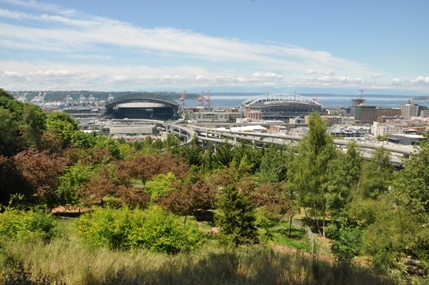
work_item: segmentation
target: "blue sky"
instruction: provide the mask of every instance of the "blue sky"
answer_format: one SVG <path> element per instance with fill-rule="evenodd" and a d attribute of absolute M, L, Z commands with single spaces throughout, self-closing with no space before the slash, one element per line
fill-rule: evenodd
<path fill-rule="evenodd" d="M 0 0 L 0 87 L 7 90 L 49 90 L 154 91 L 199 92 L 203 89 L 215 92 L 272 92 L 359 93 L 359 88 L 368 93 L 416 93 L 429 94 L 429 0 L 356 1 L 332 0 L 160 0 L 154 1 L 118 0 L 49 0 L 45 1 L 21 0 Z"/>

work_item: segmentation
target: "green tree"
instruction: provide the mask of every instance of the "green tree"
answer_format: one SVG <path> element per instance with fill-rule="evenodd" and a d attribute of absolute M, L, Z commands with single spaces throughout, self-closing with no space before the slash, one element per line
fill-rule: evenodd
<path fill-rule="evenodd" d="M 391 192 L 397 205 L 404 206 L 417 215 L 429 216 L 429 144 L 424 144 L 415 152 L 411 154 L 405 165 L 404 169 L 396 173 L 395 179 L 393 180 Z"/>
<path fill-rule="evenodd" d="M 78 125 L 79 125 L 78 121 L 74 119 L 67 114 L 63 112 L 54 112 L 49 114 L 46 121 L 46 127 L 47 131 L 52 133 L 61 135 L 64 144 L 63 147 L 64 149 L 72 144 L 72 140 L 77 141 L 78 139 L 74 134 L 79 131 Z"/>
<path fill-rule="evenodd" d="M 5 108 L 0 105 L 0 155 L 11 156 L 18 152 L 21 148 L 20 144 L 20 140 L 18 134 L 18 122 L 14 118 L 12 112 Z"/>
<path fill-rule="evenodd" d="M 20 126 L 20 130 L 21 130 L 24 143 L 27 147 L 33 148 L 40 149 L 41 145 L 41 139 L 42 135 L 46 128 L 46 115 L 38 106 L 30 104 L 24 104 L 23 115 L 22 121 Z"/>
<path fill-rule="evenodd" d="M 418 258 L 423 260 L 429 264 L 429 244 L 427 223 L 429 219 L 429 145 L 425 143 L 415 151 L 405 163 L 405 168 L 400 171 L 396 172 L 389 192 L 397 208 L 407 212 L 411 213 L 413 219 L 419 228 L 414 237 L 414 241 L 413 245 L 408 244 L 408 246 Z"/>
<path fill-rule="evenodd" d="M 185 145 L 183 150 L 183 154 L 186 160 L 186 161 L 189 165 L 193 165 L 200 166 L 202 162 L 202 150 L 198 142 L 198 137 L 196 136 L 195 135 L 191 141 L 190 145 Z"/>
<path fill-rule="evenodd" d="M 119 147 L 119 143 L 118 143 L 113 139 L 109 136 L 96 136 L 95 141 L 94 148 L 107 150 L 113 157 L 117 159 L 121 158 L 121 151 Z"/>
<path fill-rule="evenodd" d="M 152 201 L 159 199 L 161 195 L 162 196 L 167 194 L 174 189 L 173 185 L 177 178 L 176 178 L 172 172 L 170 172 L 166 174 L 160 174 L 154 177 L 150 180 L 145 182 L 144 188 L 144 192 L 148 194 L 151 197 Z"/>
<path fill-rule="evenodd" d="M 279 152 L 273 144 L 270 145 L 263 155 L 258 173 L 257 174 L 260 181 L 266 183 L 277 183 L 282 181 L 286 179 L 287 170 L 286 161 L 282 156 L 283 152 Z"/>
<path fill-rule="evenodd" d="M 165 142 L 165 151 L 171 153 L 175 153 L 176 155 L 179 151 L 180 142 L 179 139 L 172 134 L 168 134 L 166 139 Z"/>
<path fill-rule="evenodd" d="M 214 166 L 216 168 L 228 168 L 230 164 L 233 159 L 232 150 L 232 145 L 229 143 L 222 143 L 216 145 L 216 151 L 213 156 Z"/>
<path fill-rule="evenodd" d="M 298 153 L 292 161 L 288 171 L 288 175 L 293 187 L 297 192 L 298 199 L 302 207 L 310 207 L 310 214 L 316 227 L 323 236 L 325 236 L 325 222 L 327 211 L 327 182 L 329 178 L 328 172 L 329 166 L 329 162 L 336 157 L 336 150 L 331 137 L 326 131 L 326 126 L 318 113 L 311 113 L 309 123 L 309 132 L 303 138 L 299 145 Z M 318 224 L 321 220 L 322 225 Z"/>
<path fill-rule="evenodd" d="M 163 147 L 163 141 L 159 138 L 157 138 L 153 143 L 153 148 L 157 150 L 161 150 Z"/>
<path fill-rule="evenodd" d="M 361 175 L 362 159 L 359 148 L 357 145 L 356 141 L 352 140 L 347 146 L 347 153 L 337 152 L 337 158 L 330 160 L 327 174 L 329 178 L 325 183 L 326 190 L 327 208 L 331 213 L 333 219 L 342 212 L 346 204 L 350 202 L 352 198 L 353 191 L 357 186 Z"/>
<path fill-rule="evenodd" d="M 386 192 L 390 185 L 391 180 L 393 176 L 393 167 L 390 161 L 390 152 L 383 147 L 376 149 L 373 153 L 370 161 L 365 161 L 362 166 L 362 172 L 360 182 L 359 180 L 358 192 L 357 194 L 365 198 L 376 198 L 382 193 Z"/>
<path fill-rule="evenodd" d="M 73 205 L 77 205 L 80 203 L 81 195 L 81 190 L 83 189 L 84 183 L 88 182 L 95 173 L 92 165 L 84 165 L 80 161 L 69 168 L 64 175 L 60 176 L 60 184 L 57 190 L 60 201 L 65 204 Z"/>
<path fill-rule="evenodd" d="M 203 171 L 206 173 L 210 172 L 214 167 L 214 155 L 213 146 L 211 142 L 209 142 L 206 147 L 204 153 L 202 157 L 202 161 Z"/>
<path fill-rule="evenodd" d="M 229 177 L 227 182 L 222 188 L 216 204 L 216 213 L 215 217 L 216 223 L 220 228 L 219 237 L 220 243 L 231 246 L 237 246 L 241 244 L 252 244 L 258 242 L 257 229 L 255 224 L 256 220 L 254 209 L 248 192 L 243 190 L 241 187 L 237 187 L 239 182 L 234 178 L 235 173 L 225 174 Z"/>

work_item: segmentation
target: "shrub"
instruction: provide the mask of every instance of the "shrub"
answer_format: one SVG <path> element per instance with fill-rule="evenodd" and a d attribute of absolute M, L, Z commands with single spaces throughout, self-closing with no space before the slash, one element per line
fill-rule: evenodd
<path fill-rule="evenodd" d="M 4 212 L 0 214 L 0 236 L 6 237 L 18 241 L 29 241 L 34 238 L 41 238 L 46 241 L 51 239 L 55 235 L 57 228 L 57 220 L 50 214 L 45 213 L 38 211 L 32 210 L 26 211 L 7 207 Z"/>
<path fill-rule="evenodd" d="M 143 248 L 156 252 L 160 252 L 172 254 L 189 251 L 199 246 L 202 242 L 202 235 L 199 231 L 196 223 L 190 222 L 186 224 L 178 217 L 164 211 L 159 207 L 155 206 L 145 210 L 136 209 L 132 210 L 126 207 L 118 209 L 102 208 L 98 208 L 93 212 L 82 216 L 78 221 L 78 232 L 91 246 L 98 247 L 106 247 L 110 249 L 118 249 L 125 250 Z"/>
<path fill-rule="evenodd" d="M 331 250 L 337 261 L 346 263 L 350 263 L 355 256 L 359 254 L 361 246 L 361 241 L 362 231 L 358 228 L 351 228 L 353 229 L 345 228 L 341 228 L 334 236 L 335 241 L 331 243 Z"/>

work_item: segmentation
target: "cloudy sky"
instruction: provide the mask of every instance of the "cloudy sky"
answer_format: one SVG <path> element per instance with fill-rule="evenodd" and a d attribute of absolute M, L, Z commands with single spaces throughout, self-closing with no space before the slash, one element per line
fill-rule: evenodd
<path fill-rule="evenodd" d="M 0 88 L 7 90 L 49 90 L 154 91 L 199 92 L 203 89 L 215 91 L 246 92 L 262 91 L 277 92 L 350 92 L 358 94 L 360 88 L 374 93 L 403 92 L 429 94 L 429 0 L 348 0 L 128 0 L 49 0 L 45 1 L 21 0 L 0 0 Z"/>

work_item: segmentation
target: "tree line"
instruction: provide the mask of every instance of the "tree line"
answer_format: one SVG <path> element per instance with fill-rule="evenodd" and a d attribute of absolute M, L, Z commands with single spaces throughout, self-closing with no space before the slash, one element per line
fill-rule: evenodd
<path fill-rule="evenodd" d="M 363 160 L 358 145 L 352 140 L 345 151 L 335 148 L 332 137 L 326 132 L 326 126 L 317 113 L 310 115 L 309 131 L 297 147 L 268 145 L 258 149 L 246 144 L 234 145 L 227 143 L 202 147 L 195 136 L 189 145 L 181 146 L 178 138 L 169 134 L 166 140 L 150 136 L 142 142 L 115 141 L 109 136 L 80 132 L 77 121 L 62 112 L 44 113 L 36 106 L 19 102 L 0 88 L 0 203 L 7 206 L 12 195 L 22 195 L 21 203 L 26 207 L 37 205 L 46 209 L 52 209 L 57 206 L 106 207 L 116 209 L 124 207 L 143 209 L 156 205 L 175 215 L 187 217 L 208 210 L 215 212 L 215 223 L 220 227 L 219 240 L 227 245 L 253 244 L 261 241 L 260 229 L 265 229 L 265 237 L 269 238 L 269 228 L 265 226 L 268 221 L 288 220 L 292 229 L 292 221 L 298 213 L 305 212 L 305 222 L 322 236 L 331 239 L 331 252 L 338 261 L 350 263 L 358 257 L 368 257 L 372 267 L 382 273 L 393 273 L 405 276 L 414 274 L 426 275 L 429 258 L 429 242 L 427 225 L 429 216 L 429 147 L 425 142 L 407 160 L 403 169 L 395 170 L 389 162 L 389 152 L 383 148 L 375 150 L 371 160 Z M 419 266 L 408 266 L 411 260 Z"/>

